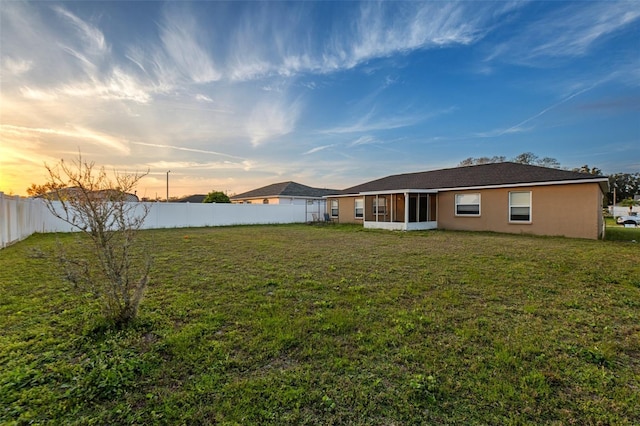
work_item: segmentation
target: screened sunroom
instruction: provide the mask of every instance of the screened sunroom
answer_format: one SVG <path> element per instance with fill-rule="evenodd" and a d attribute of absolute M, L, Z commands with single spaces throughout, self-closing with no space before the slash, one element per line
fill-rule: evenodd
<path fill-rule="evenodd" d="M 364 197 L 364 219 L 363 223 L 365 228 L 371 228 L 408 231 L 413 230 L 424 230 L 437 228 L 437 192 L 432 190 L 406 190 L 404 191 L 389 191 L 369 192 L 361 193 Z"/>

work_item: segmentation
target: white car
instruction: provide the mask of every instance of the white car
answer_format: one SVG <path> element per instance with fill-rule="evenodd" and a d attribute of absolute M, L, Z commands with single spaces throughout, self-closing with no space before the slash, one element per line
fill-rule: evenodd
<path fill-rule="evenodd" d="M 621 216 L 616 219 L 616 223 L 620 224 L 631 225 L 640 226 L 640 216 Z"/>

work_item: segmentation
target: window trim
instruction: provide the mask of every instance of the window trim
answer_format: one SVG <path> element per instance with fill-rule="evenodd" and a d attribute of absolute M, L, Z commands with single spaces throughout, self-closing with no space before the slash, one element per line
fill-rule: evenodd
<path fill-rule="evenodd" d="M 532 191 L 509 191 L 508 196 L 508 215 L 509 223 L 522 224 L 528 224 L 532 223 Z M 512 219 L 512 207 L 521 208 L 525 207 L 529 209 L 528 220 L 524 220 Z M 528 205 L 522 204 L 512 204 L 512 194 L 529 194 Z"/>
<path fill-rule="evenodd" d="M 330 202 L 330 211 L 331 217 L 338 217 L 339 213 L 339 203 L 337 199 L 331 199 Z M 335 206 L 335 215 L 334 212 L 334 204 Z"/>
<path fill-rule="evenodd" d="M 364 198 L 356 198 L 354 201 L 354 218 L 357 219 L 364 219 L 364 212 L 365 202 Z M 361 214 L 359 216 L 358 213 L 359 208 L 361 210 Z M 358 208 L 358 202 L 360 202 L 361 206 L 362 207 Z"/>
<path fill-rule="evenodd" d="M 481 217 L 481 206 L 482 202 L 481 197 L 481 193 L 462 193 L 454 194 L 454 215 L 457 217 Z M 467 206 L 478 205 L 478 213 L 458 213 L 458 206 L 463 206 Z M 458 203 L 458 197 L 469 196 L 471 195 L 477 195 L 478 200 L 477 204 L 475 203 Z"/>

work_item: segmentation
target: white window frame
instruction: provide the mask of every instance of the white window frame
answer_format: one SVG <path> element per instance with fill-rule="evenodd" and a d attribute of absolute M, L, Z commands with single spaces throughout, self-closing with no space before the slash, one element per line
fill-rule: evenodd
<path fill-rule="evenodd" d="M 354 217 L 357 219 L 363 219 L 364 217 L 364 210 L 365 202 L 363 198 L 357 198 L 359 199 L 355 199 L 354 206 Z M 358 213 L 359 209 L 360 211 L 360 216 Z M 358 207 L 358 204 L 360 204 L 360 207 Z"/>
<path fill-rule="evenodd" d="M 465 193 L 463 194 L 455 194 L 454 199 L 454 204 L 455 202 L 454 208 L 455 216 L 466 217 L 481 217 L 481 193 Z M 463 205 L 478 205 L 478 213 L 462 213 L 458 212 L 458 206 Z M 477 203 L 471 203 L 467 202 L 465 203 L 458 201 L 464 197 L 469 197 L 472 196 L 477 196 Z"/>
<path fill-rule="evenodd" d="M 532 223 L 532 191 L 509 191 L 509 204 L 508 217 L 510 223 L 517 223 L 521 224 L 526 223 Z M 528 216 L 529 216 L 528 220 L 512 219 L 512 208 L 528 208 L 529 212 Z M 528 203 L 524 204 L 512 203 L 512 194 L 528 194 Z"/>
<path fill-rule="evenodd" d="M 331 217 L 338 217 L 339 213 L 339 203 L 337 199 L 331 199 L 330 202 L 330 207 Z M 334 215 L 334 211 L 335 209 L 335 213 Z"/>
<path fill-rule="evenodd" d="M 376 196 L 373 200 L 373 214 L 377 216 L 379 215 L 382 216 L 386 215 L 387 211 L 387 198 L 384 196 Z"/>

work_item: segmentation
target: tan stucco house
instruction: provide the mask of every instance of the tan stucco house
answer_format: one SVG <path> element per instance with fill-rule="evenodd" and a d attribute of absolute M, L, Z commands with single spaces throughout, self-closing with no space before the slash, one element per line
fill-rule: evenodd
<path fill-rule="evenodd" d="M 443 229 L 550 235 L 595 239 L 603 237 L 604 227 L 602 211 L 603 196 L 609 190 L 607 177 L 556 169 L 509 162 L 504 162 L 394 175 L 361 184 L 327 196 L 327 211 L 333 219 L 341 223 L 362 223 L 364 227 L 394 230 L 412 230 Z"/>

